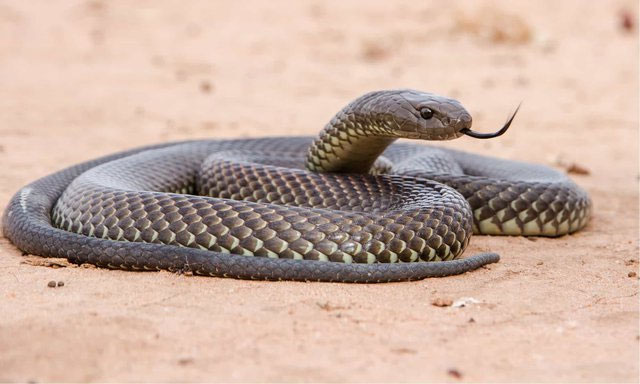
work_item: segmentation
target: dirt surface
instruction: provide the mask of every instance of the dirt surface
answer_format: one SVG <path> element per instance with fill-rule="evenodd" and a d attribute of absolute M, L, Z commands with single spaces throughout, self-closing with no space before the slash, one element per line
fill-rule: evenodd
<path fill-rule="evenodd" d="M 442 145 L 505 158 L 524 160 L 572 170 L 572 177 L 591 194 L 595 206 L 592 220 L 584 231 L 560 238 L 474 237 L 465 255 L 493 249 L 502 255 L 501 263 L 461 276 L 416 282 L 379 285 L 253 282 L 184 276 L 167 272 L 138 273 L 71 266 L 64 260 L 24 256 L 4 238 L 0 239 L 0 381 L 599 381 L 638 382 L 638 257 L 638 53 L 636 1 L 426 2 L 404 1 L 265 2 L 153 1 L 0 1 L 0 208 L 24 184 L 59 169 L 90 158 L 140 145 L 187 138 L 315 134 L 342 105 L 368 90 L 409 87 L 457 97 L 472 113 L 476 130 L 494 131 L 522 99 L 523 105 L 509 134 L 487 142 L 464 138 Z M 455 306 L 460 298 L 469 298 L 464 306 Z"/>

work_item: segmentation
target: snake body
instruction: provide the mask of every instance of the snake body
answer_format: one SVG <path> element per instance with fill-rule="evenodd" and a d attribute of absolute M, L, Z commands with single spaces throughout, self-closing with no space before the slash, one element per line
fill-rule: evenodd
<path fill-rule="evenodd" d="M 589 219 L 591 203 L 587 194 L 562 174 L 550 168 L 414 144 L 392 142 L 399 138 L 442 140 L 458 138 L 470 130 L 471 116 L 456 100 L 412 90 L 374 91 L 358 98 L 341 110 L 317 137 L 284 137 L 251 139 L 187 141 L 135 149 L 83 163 L 52 174 L 21 188 L 10 202 L 3 216 L 4 235 L 23 251 L 41 256 L 64 257 L 73 262 L 120 269 L 188 271 L 194 274 L 252 279 L 359 282 L 381 282 L 411 280 L 462 273 L 499 260 L 497 255 L 489 252 L 458 260 L 473 233 L 490 234 L 558 236 L 581 229 Z"/>

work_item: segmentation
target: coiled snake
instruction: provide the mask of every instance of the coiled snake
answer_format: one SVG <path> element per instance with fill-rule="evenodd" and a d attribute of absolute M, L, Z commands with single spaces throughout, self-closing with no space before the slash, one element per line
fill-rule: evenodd
<path fill-rule="evenodd" d="M 471 233 L 490 234 L 558 236 L 578 230 L 588 222 L 591 204 L 588 195 L 562 174 L 550 168 L 413 144 L 391 144 L 398 138 L 445 140 L 467 136 L 484 137 L 471 129 L 471 117 L 458 101 L 413 90 L 374 91 L 353 101 L 334 116 L 317 138 L 296 137 L 180 142 L 135 149 L 73 166 L 24 186 L 11 200 L 3 216 L 4 235 L 23 251 L 41 256 L 64 257 L 74 263 L 89 263 L 103 267 L 142 270 L 188 271 L 196 274 L 250 279 L 359 282 L 379 282 L 411 280 L 462 273 L 499 260 L 497 254 L 487 253 L 456 260 L 468 244 Z M 484 136 L 496 136 L 508 129 L 511 119 L 499 133 Z"/>

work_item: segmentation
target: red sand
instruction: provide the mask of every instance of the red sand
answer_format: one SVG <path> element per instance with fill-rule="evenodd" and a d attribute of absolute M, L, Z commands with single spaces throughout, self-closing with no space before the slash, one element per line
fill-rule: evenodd
<path fill-rule="evenodd" d="M 166 272 L 138 273 L 71 266 L 64 261 L 25 256 L 5 239 L 0 241 L 0 381 L 616 381 L 638 382 L 638 278 L 627 275 L 638 270 L 638 66 L 637 5 L 632 1 L 441 2 L 379 1 L 287 2 L 115 1 L 0 2 L 0 208 L 24 184 L 70 164 L 133 146 L 178 139 L 316 133 L 343 104 L 368 90 L 410 87 L 456 97 L 472 112 L 477 130 L 494 131 L 522 99 L 524 104 L 508 135 L 486 142 L 462 138 L 442 145 L 501 157 L 541 163 L 562 168 L 575 163 L 590 173 L 571 176 L 593 196 L 595 214 L 587 228 L 576 235 L 553 239 L 474 237 L 466 254 L 491 250 L 503 254 L 501 263 L 462 276 L 409 283 L 370 285 L 253 282 L 182 276 Z M 433 306 L 432 301 L 468 297 L 479 301 L 460 308 Z M 63 287 L 47 288 L 49 280 L 65 282 Z"/>

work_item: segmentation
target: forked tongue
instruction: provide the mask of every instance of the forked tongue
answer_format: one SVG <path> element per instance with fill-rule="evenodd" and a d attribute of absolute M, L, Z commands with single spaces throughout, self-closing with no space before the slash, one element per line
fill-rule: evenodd
<path fill-rule="evenodd" d="M 492 133 L 484 133 L 476 132 L 470 129 L 466 128 L 461 130 L 462 133 L 471 137 L 482 139 L 487 139 L 494 138 L 500 136 L 506 132 L 510 126 L 513 120 L 519 109 L 521 104 L 518 105 L 518 106 L 510 117 L 499 131 Z"/>

